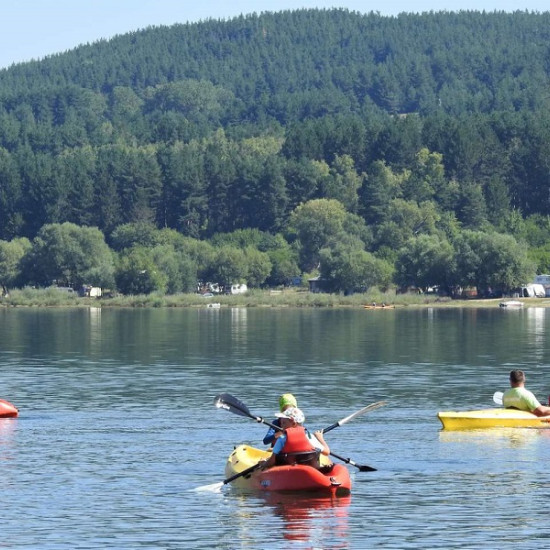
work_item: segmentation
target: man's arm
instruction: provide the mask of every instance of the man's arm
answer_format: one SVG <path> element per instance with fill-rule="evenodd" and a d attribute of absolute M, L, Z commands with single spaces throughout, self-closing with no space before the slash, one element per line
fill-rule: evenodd
<path fill-rule="evenodd" d="M 534 414 L 538 417 L 541 417 L 550 416 L 550 407 L 548 406 L 540 405 L 540 406 L 536 408 L 531 412 Z"/>

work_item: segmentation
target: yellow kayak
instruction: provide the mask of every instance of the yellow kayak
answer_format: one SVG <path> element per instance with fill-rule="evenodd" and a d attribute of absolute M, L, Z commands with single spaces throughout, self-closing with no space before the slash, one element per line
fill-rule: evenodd
<path fill-rule="evenodd" d="M 497 408 L 461 412 L 451 411 L 439 412 L 438 417 L 442 424 L 444 429 L 449 430 L 474 429 L 479 429 L 499 427 L 506 427 L 510 428 L 519 427 L 546 428 L 550 428 L 550 417 L 539 417 L 529 412 L 513 409 Z"/>

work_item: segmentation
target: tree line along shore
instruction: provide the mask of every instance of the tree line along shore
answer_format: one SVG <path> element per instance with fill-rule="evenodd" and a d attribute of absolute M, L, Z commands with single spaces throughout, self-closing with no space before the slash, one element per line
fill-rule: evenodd
<path fill-rule="evenodd" d="M 550 112 L 548 108 L 550 13 L 477 12 L 409 14 L 391 17 L 334 9 L 289 11 L 148 29 L 0 70 L 0 284 L 11 293 L 14 288 L 89 285 L 112 289 L 127 296 L 191 294 L 199 281 L 221 284 L 245 283 L 252 289 L 279 288 L 298 276 L 302 281 L 319 276 L 331 295 L 410 287 L 437 288 L 448 297 L 458 287 L 476 287 L 483 296 L 507 295 L 550 269 L 550 173 L 546 164 L 550 143 Z"/>
<path fill-rule="evenodd" d="M 183 307 L 194 308 L 229 308 L 236 307 L 259 308 L 350 308 L 386 310 L 413 308 L 498 308 L 503 299 L 452 299 L 429 295 L 384 293 L 377 292 L 347 296 L 336 294 L 313 293 L 306 290 L 294 289 L 279 290 L 274 292 L 269 290 L 252 290 L 242 295 L 222 295 L 205 298 L 199 294 L 195 293 L 168 295 L 160 294 L 102 297 L 95 298 L 81 297 L 76 293 L 70 294 L 53 288 L 45 289 L 26 288 L 12 290 L 8 296 L 0 299 L 0 307 L 47 307 L 157 308 Z M 550 306 L 550 298 L 513 298 L 522 302 L 524 307 L 546 308 Z"/>

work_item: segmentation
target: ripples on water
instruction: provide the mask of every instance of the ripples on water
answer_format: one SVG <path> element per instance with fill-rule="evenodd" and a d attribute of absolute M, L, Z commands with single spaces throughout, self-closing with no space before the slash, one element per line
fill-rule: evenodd
<path fill-rule="evenodd" d="M 492 392 L 502 390 L 509 368 L 525 364 L 531 384 L 542 397 L 549 366 L 545 314 L 489 312 L 384 312 L 328 311 L 282 312 L 148 310 L 91 312 L 73 311 L 0 311 L 2 378 L 0 396 L 11 400 L 22 409 L 20 419 L 0 420 L 0 489 L 4 505 L 0 512 L 0 544 L 8 548 L 221 548 L 329 549 L 398 548 L 543 548 L 550 533 L 546 525 L 550 430 L 441 431 L 436 415 L 438 410 L 490 407 Z M 243 441 L 259 445 L 266 427 L 212 407 L 213 396 L 225 390 L 242 399 L 254 413 L 271 418 L 280 391 L 295 392 L 312 428 L 325 427 L 376 400 L 387 399 L 390 404 L 331 432 L 328 438 L 334 452 L 379 469 L 373 473 L 361 473 L 352 467 L 354 488 L 350 498 L 336 500 L 240 494 L 228 486 L 217 492 L 196 492 L 196 488 L 223 480 L 224 463 L 232 445 Z"/>

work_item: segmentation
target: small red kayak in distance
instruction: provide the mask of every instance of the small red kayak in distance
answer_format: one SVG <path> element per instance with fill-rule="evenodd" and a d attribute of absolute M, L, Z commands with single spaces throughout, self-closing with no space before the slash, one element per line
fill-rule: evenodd
<path fill-rule="evenodd" d="M 11 403 L 5 400 L 0 399 L 0 418 L 10 418 L 17 417 L 19 412 L 17 408 Z"/>

